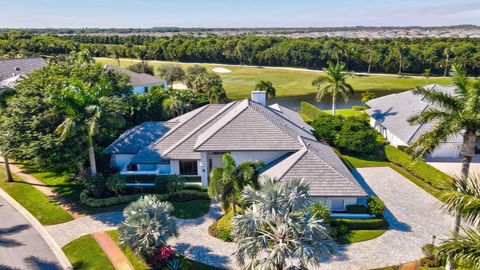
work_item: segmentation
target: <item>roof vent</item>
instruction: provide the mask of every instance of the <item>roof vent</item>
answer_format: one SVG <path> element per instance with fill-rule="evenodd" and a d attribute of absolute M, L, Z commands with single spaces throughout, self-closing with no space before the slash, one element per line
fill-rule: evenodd
<path fill-rule="evenodd" d="M 19 71 L 21 69 L 19 67 L 15 67 L 14 70 Z"/>

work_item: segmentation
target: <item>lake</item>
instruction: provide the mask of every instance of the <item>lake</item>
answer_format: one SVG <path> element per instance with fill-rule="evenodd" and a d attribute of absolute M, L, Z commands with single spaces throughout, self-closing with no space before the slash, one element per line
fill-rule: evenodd
<path fill-rule="evenodd" d="M 330 95 L 325 96 L 321 102 L 316 102 L 315 99 L 316 94 L 309 94 L 311 95 L 293 96 L 289 96 L 277 97 L 269 100 L 268 103 L 271 104 L 279 103 L 279 104 L 296 111 L 300 111 L 300 105 L 301 101 L 310 103 L 319 108 L 323 110 L 331 109 L 331 105 L 332 99 Z M 364 105 L 361 101 L 361 94 L 364 92 L 355 92 L 349 99 L 349 103 L 345 103 L 340 95 L 337 96 L 336 109 L 349 109 L 353 106 L 360 105 Z M 403 91 L 386 91 L 378 90 L 374 92 L 377 97 L 398 93 Z"/>

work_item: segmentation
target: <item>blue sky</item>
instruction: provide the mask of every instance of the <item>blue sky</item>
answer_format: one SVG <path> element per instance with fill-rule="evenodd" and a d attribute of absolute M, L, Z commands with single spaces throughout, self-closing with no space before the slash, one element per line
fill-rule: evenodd
<path fill-rule="evenodd" d="M 314 27 L 337 26 L 398 26 L 419 25 L 426 26 L 468 24 L 480 25 L 480 0 L 458 0 L 454 1 L 438 0 L 325 0 L 174 0 L 167 1 L 161 0 L 0 0 L 1 4 L 0 28 L 27 27 L 141 27 L 168 26 L 191 27 Z"/>

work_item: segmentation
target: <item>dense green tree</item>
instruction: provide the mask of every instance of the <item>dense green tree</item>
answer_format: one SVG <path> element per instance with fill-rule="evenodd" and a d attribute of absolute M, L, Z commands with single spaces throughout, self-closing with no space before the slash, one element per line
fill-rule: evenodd
<path fill-rule="evenodd" d="M 207 92 L 209 104 L 218 104 L 225 103 L 229 100 L 228 99 L 225 89 L 221 86 L 215 86 L 212 86 L 208 92 Z"/>
<path fill-rule="evenodd" d="M 165 64 L 167 65 L 163 65 L 158 68 L 158 72 L 159 76 L 166 80 L 169 85 L 172 86 L 175 81 L 181 81 L 185 78 L 185 73 L 183 69 L 179 65 Z"/>
<path fill-rule="evenodd" d="M 332 257 L 336 253 L 337 247 L 330 237 L 324 221 L 318 216 L 311 213 L 309 208 L 310 202 L 308 195 L 309 185 L 303 180 L 279 181 L 268 179 L 258 191 L 251 186 L 247 186 L 242 192 L 242 202 L 251 206 L 246 209 L 243 214 L 236 215 L 233 219 L 233 233 L 237 247 L 234 255 L 237 262 L 245 269 L 262 269 L 283 270 L 295 266 L 299 269 L 308 269 L 312 266 L 319 266 L 322 260 Z"/>
<path fill-rule="evenodd" d="M 345 64 L 341 63 L 336 65 L 330 62 L 328 68 L 324 69 L 324 73 L 312 81 L 312 85 L 318 89 L 318 92 L 315 98 L 318 101 L 322 100 L 329 93 L 332 97 L 332 115 L 335 116 L 336 110 L 336 98 L 339 93 L 347 103 L 349 95 L 353 94 L 353 87 L 345 81 L 351 75 L 345 71 Z"/>
<path fill-rule="evenodd" d="M 130 65 L 126 68 L 129 70 L 138 73 L 144 73 L 152 75 L 154 75 L 154 68 L 150 65 L 148 63 L 144 63 L 143 65 L 140 63 L 137 63 Z"/>
<path fill-rule="evenodd" d="M 209 195 L 216 200 L 222 202 L 222 207 L 226 210 L 231 204 L 235 214 L 237 211 L 238 201 L 240 197 L 240 193 L 245 186 L 250 185 L 254 187 L 258 187 L 260 169 L 266 165 L 261 161 L 247 161 L 237 165 L 231 154 L 226 154 L 221 158 L 225 165 L 222 167 L 213 168 L 210 173 L 210 182 L 208 188 Z"/>

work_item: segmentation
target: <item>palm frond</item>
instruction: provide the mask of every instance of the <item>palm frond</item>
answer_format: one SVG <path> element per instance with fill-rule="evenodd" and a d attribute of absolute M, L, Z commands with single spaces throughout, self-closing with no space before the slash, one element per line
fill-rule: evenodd
<path fill-rule="evenodd" d="M 462 111 L 463 107 L 462 102 L 457 98 L 449 94 L 420 87 L 418 87 L 412 91 L 416 95 L 422 95 L 425 100 L 429 102 L 440 106 L 445 109 L 451 113 L 458 113 Z"/>
<path fill-rule="evenodd" d="M 455 264 L 466 268 L 467 269 L 480 269 L 480 232 L 478 228 L 463 228 L 462 233 L 453 235 L 446 241 L 441 244 L 437 249 L 437 253 L 440 259 L 444 259 L 450 258 Z"/>
<path fill-rule="evenodd" d="M 412 149 L 416 158 L 423 157 L 428 154 L 432 153 L 437 147 L 440 143 L 445 141 L 449 137 L 455 135 L 462 130 L 462 127 L 458 125 L 457 121 L 443 121 L 436 124 L 434 128 L 430 131 L 423 134 L 417 138 L 410 148 Z"/>
<path fill-rule="evenodd" d="M 458 177 L 454 178 L 451 188 L 441 194 L 441 198 L 444 203 L 442 207 L 445 211 L 453 215 L 459 213 L 466 222 L 474 226 L 480 226 L 480 176 L 476 174 L 465 179 Z"/>

